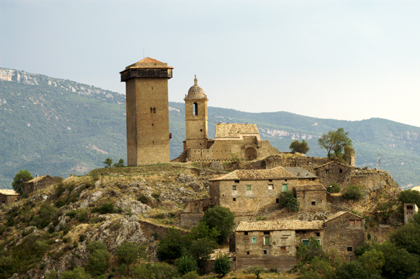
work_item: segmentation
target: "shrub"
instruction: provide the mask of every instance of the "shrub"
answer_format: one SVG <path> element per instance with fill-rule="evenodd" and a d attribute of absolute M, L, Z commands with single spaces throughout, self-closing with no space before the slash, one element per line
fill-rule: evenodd
<path fill-rule="evenodd" d="M 40 229 L 42 229 L 52 222 L 55 217 L 56 217 L 57 209 L 53 206 L 47 203 L 43 203 L 40 207 L 38 213 L 34 218 L 34 225 Z"/>
<path fill-rule="evenodd" d="M 105 159 L 107 160 L 103 161 L 103 164 L 105 164 L 105 168 L 111 168 L 112 166 L 113 161 L 112 160 L 111 158 L 107 158 Z"/>
<path fill-rule="evenodd" d="M 407 203 L 415 203 L 419 208 L 420 206 L 420 192 L 415 190 L 413 190 L 409 189 L 411 190 L 407 190 L 401 191 L 398 195 L 398 199 L 402 204 Z"/>
<path fill-rule="evenodd" d="M 309 151 L 310 147 L 309 149 L 307 142 L 304 140 L 300 143 L 297 139 L 290 144 L 289 149 L 291 149 L 291 152 L 294 153 L 298 152 L 304 154 L 305 154 Z"/>
<path fill-rule="evenodd" d="M 335 272 L 335 278 L 346 279 L 363 279 L 372 278 L 371 273 L 367 267 L 362 263 L 359 261 L 349 261 L 351 262 L 346 262 L 337 268 Z M 381 277 L 375 277 L 379 279 Z"/>
<path fill-rule="evenodd" d="M 69 243 L 71 240 L 72 239 L 68 237 L 64 237 L 63 240 L 64 243 Z"/>
<path fill-rule="evenodd" d="M 68 212 L 67 211 L 66 216 L 70 216 L 68 217 L 73 218 L 76 216 L 77 212 L 74 210 L 72 210 Z"/>
<path fill-rule="evenodd" d="M 214 228 L 219 232 L 219 236 L 217 238 L 217 243 L 221 244 L 226 241 L 228 237 L 232 234 L 235 225 L 234 220 L 234 215 L 229 208 L 218 206 L 214 207 L 209 209 L 205 212 L 201 222 L 205 223 L 210 229 Z"/>
<path fill-rule="evenodd" d="M 114 212 L 115 209 L 113 204 L 111 203 L 105 203 L 107 204 L 103 204 L 101 207 L 97 208 L 97 211 L 101 214 L 115 213 Z"/>
<path fill-rule="evenodd" d="M 263 267 L 259 266 L 253 266 L 247 269 L 248 273 L 250 273 L 256 275 L 257 279 L 261 278 L 260 277 L 260 275 L 263 271 Z"/>
<path fill-rule="evenodd" d="M 166 236 L 160 240 L 157 249 L 157 256 L 160 261 L 169 260 L 174 260 L 182 256 L 183 241 L 182 237 L 179 231 L 173 228 L 170 228 Z"/>
<path fill-rule="evenodd" d="M 120 263 L 121 263 L 129 265 L 133 263 L 135 263 L 138 258 L 145 257 L 145 249 L 143 246 L 139 246 L 136 244 L 132 242 L 123 242 L 117 249 L 115 254 L 117 257 Z"/>
<path fill-rule="evenodd" d="M 160 196 L 160 192 L 155 192 L 150 195 L 158 201 L 159 201 Z"/>
<path fill-rule="evenodd" d="M 146 196 L 145 195 L 141 195 L 138 199 L 138 201 L 139 201 L 144 204 L 147 204 L 149 202 L 149 198 Z"/>
<path fill-rule="evenodd" d="M 187 255 L 188 256 L 183 256 L 175 261 L 175 263 L 177 267 L 178 272 L 182 275 L 186 274 L 193 271 L 197 271 L 197 263 L 195 259 L 191 256 Z"/>
<path fill-rule="evenodd" d="M 54 268 L 53 270 L 51 270 L 48 272 L 46 272 L 45 277 L 45 279 L 54 279 L 58 278 L 58 274 L 56 270 L 55 272 Z"/>
<path fill-rule="evenodd" d="M 286 208 L 290 211 L 294 211 L 295 212 L 299 211 L 299 203 L 294 195 L 292 191 L 285 191 L 287 192 L 282 192 L 280 195 L 279 203 L 281 208 Z"/>
<path fill-rule="evenodd" d="M 124 167 L 125 165 L 124 159 L 121 158 L 118 162 L 119 163 L 116 163 L 112 166 L 115 167 Z"/>
<path fill-rule="evenodd" d="M 199 274 L 195 271 L 190 271 L 192 272 L 187 273 L 182 276 L 183 279 L 198 279 L 200 278 Z"/>
<path fill-rule="evenodd" d="M 364 196 L 364 191 L 362 187 L 355 185 L 350 185 L 341 192 L 343 193 L 342 195 L 343 199 L 348 200 L 352 200 L 356 201 L 361 200 Z"/>
<path fill-rule="evenodd" d="M 83 234 L 79 234 L 79 242 L 83 242 L 85 239 L 85 235 Z"/>
<path fill-rule="evenodd" d="M 109 252 L 105 249 L 99 249 L 92 252 L 91 251 L 86 265 L 87 272 L 88 271 L 91 275 L 96 276 L 103 274 L 109 266 L 109 262 L 110 256 Z"/>
<path fill-rule="evenodd" d="M 216 274 L 224 276 L 230 272 L 231 265 L 230 260 L 226 254 L 218 254 L 215 260 L 213 270 Z"/>
<path fill-rule="evenodd" d="M 167 279 L 174 278 L 177 274 L 177 272 L 175 268 L 166 263 L 154 263 L 156 264 L 152 265 L 149 263 L 144 263 L 146 264 L 141 264 L 137 266 L 131 265 L 130 268 L 131 273 L 137 277 L 137 278 L 146 279 L 150 278 L 163 279 Z"/>
<path fill-rule="evenodd" d="M 87 245 L 87 249 L 90 253 L 91 252 L 98 250 L 107 250 L 107 246 L 103 243 L 98 241 L 90 241 Z"/>
<path fill-rule="evenodd" d="M 332 182 L 330 186 L 327 187 L 327 192 L 330 193 L 338 193 L 340 192 L 340 188 L 338 184 L 336 182 Z"/>
<path fill-rule="evenodd" d="M 76 214 L 76 218 L 80 223 L 85 222 L 88 218 L 88 211 L 85 209 L 79 209 L 80 210 L 77 210 Z"/>
<path fill-rule="evenodd" d="M 60 279 L 91 279 L 92 277 L 88 274 L 87 274 L 83 268 L 79 267 L 76 268 L 70 271 L 65 271 L 61 274 Z"/>

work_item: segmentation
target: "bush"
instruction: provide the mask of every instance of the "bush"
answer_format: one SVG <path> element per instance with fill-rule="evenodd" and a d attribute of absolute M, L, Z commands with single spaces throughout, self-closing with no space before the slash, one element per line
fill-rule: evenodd
<path fill-rule="evenodd" d="M 114 213 L 115 209 L 113 204 L 111 203 L 108 203 L 104 204 L 100 207 L 95 210 L 96 211 L 100 213 L 101 214 L 103 214 Z"/>
<path fill-rule="evenodd" d="M 290 211 L 294 211 L 295 212 L 299 211 L 299 203 L 295 197 L 292 191 L 288 191 L 286 192 L 282 192 L 280 195 L 279 203 L 281 208 L 286 208 Z"/>
<path fill-rule="evenodd" d="M 79 222 L 83 223 L 84 222 L 88 219 L 88 211 L 85 209 L 81 209 L 77 210 L 76 214 L 76 218 Z"/>
<path fill-rule="evenodd" d="M 331 185 L 327 187 L 327 192 L 330 193 L 338 193 L 340 192 L 340 188 L 338 184 L 336 182 L 332 182 L 334 183 L 331 183 Z"/>
<path fill-rule="evenodd" d="M 179 231 L 173 228 L 170 228 L 166 236 L 160 240 L 157 249 L 157 256 L 160 261 L 169 260 L 174 260 L 180 257 L 181 257 L 182 253 L 183 243 L 183 239 Z"/>
<path fill-rule="evenodd" d="M 372 275 L 368 268 L 362 263 L 358 261 L 349 261 L 351 262 L 346 262 L 337 268 L 335 274 L 335 278 L 346 279 L 362 279 L 375 278 L 379 279 L 380 277 L 374 277 L 370 276 Z"/>
<path fill-rule="evenodd" d="M 107 158 L 105 159 L 107 160 L 103 161 L 103 164 L 105 164 L 105 168 L 111 168 L 112 166 L 113 161 L 112 160 L 111 158 Z"/>
<path fill-rule="evenodd" d="M 257 279 L 261 278 L 260 277 L 260 275 L 263 271 L 264 270 L 263 267 L 259 266 L 253 266 L 247 269 L 248 273 L 250 273 L 256 275 Z"/>
<path fill-rule="evenodd" d="M 138 258 L 145 257 L 145 249 L 143 246 L 139 246 L 136 244 L 132 242 L 123 242 L 117 249 L 115 254 L 117 257 L 120 263 L 129 265 L 135 263 Z"/>
<path fill-rule="evenodd" d="M 224 276 L 230 272 L 231 265 L 230 260 L 226 254 L 218 254 L 215 260 L 213 270 L 216 274 Z"/>
<path fill-rule="evenodd" d="M 147 204 L 149 202 L 149 198 L 146 196 L 145 195 L 141 195 L 138 199 L 138 201 L 139 201 L 144 204 Z"/>
<path fill-rule="evenodd" d="M 309 151 L 310 147 L 309 149 L 307 142 L 304 140 L 300 143 L 297 139 L 290 144 L 289 149 L 291 149 L 291 152 L 294 153 L 298 152 L 304 154 L 305 154 Z"/>
<path fill-rule="evenodd" d="M 234 220 L 234 214 L 228 208 L 219 206 L 214 207 L 209 209 L 205 212 L 201 222 L 205 223 L 210 229 L 214 228 L 219 232 L 219 236 L 217 238 L 217 243 L 221 244 L 226 241 L 228 237 L 232 234 L 235 225 Z"/>
<path fill-rule="evenodd" d="M 91 279 L 92 277 L 88 274 L 87 274 L 83 268 L 79 267 L 78 267 L 70 271 L 65 271 L 61 274 L 60 279 Z"/>
<path fill-rule="evenodd" d="M 356 201 L 361 200 L 364 196 L 364 190 L 360 186 L 354 185 L 350 185 L 341 192 L 343 193 L 342 195 L 343 199 L 348 200 L 352 200 Z"/>
<path fill-rule="evenodd" d="M 104 249 L 99 249 L 92 252 L 91 251 L 86 265 L 87 272 L 88 271 L 91 275 L 96 276 L 103 274 L 109 266 L 109 263 L 110 255 L 108 251 Z"/>
<path fill-rule="evenodd" d="M 77 212 L 74 210 L 72 210 L 68 212 L 67 211 L 66 216 L 70 216 L 68 217 L 73 218 L 76 216 Z"/>
<path fill-rule="evenodd" d="M 190 271 L 192 272 L 187 273 L 182 276 L 183 279 L 198 279 L 200 278 L 199 274 L 195 271 Z"/>
<path fill-rule="evenodd" d="M 155 192 L 151 194 L 152 197 L 158 201 L 159 201 L 160 197 L 160 192 Z"/>
<path fill-rule="evenodd" d="M 401 228 L 397 231 L 392 234 L 391 233 L 390 241 L 395 244 L 398 248 L 403 248 L 407 250 L 408 252 L 419 255 L 420 257 L 420 226 L 413 223 L 408 223 Z"/>
<path fill-rule="evenodd" d="M 415 203 L 419 208 L 420 206 L 420 192 L 415 190 L 403 190 L 405 191 L 401 191 L 398 195 L 398 199 L 402 204 L 407 203 Z"/>
<path fill-rule="evenodd" d="M 121 158 L 118 162 L 119 163 L 116 163 L 112 166 L 115 167 L 124 167 L 125 165 L 124 159 Z"/>
<path fill-rule="evenodd" d="M 47 203 L 43 203 L 40 207 L 38 213 L 34 218 L 34 225 L 40 229 L 44 228 L 51 223 L 56 216 L 57 210 L 55 207 Z"/>
<path fill-rule="evenodd" d="M 146 264 L 141 264 L 137 266 L 131 265 L 130 268 L 131 273 L 137 277 L 137 278 L 144 279 L 152 278 L 161 279 L 169 279 L 174 278 L 177 274 L 177 272 L 175 268 L 166 263 L 154 263 L 156 264 L 152 265 L 149 263 L 144 263 Z"/>
<path fill-rule="evenodd" d="M 175 263 L 177 267 L 178 272 L 182 275 L 186 274 L 193 271 L 197 271 L 197 263 L 195 259 L 191 256 L 187 255 L 188 256 L 183 256 L 175 261 Z"/>

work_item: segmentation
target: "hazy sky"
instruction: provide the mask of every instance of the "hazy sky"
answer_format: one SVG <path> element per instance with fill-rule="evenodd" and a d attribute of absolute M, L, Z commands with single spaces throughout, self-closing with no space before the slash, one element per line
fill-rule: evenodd
<path fill-rule="evenodd" d="M 379 117 L 420 127 L 420 1 L 355 1 L 228 1 L 150 1 L 28 0 L 0 0 L 0 66 L 80 82 L 123 93 L 126 85 L 120 82 L 119 72 L 126 66 L 140 60 L 145 56 L 155 58 L 174 67 L 174 77 L 169 82 L 169 101 L 182 102 L 197 73 L 198 83 L 209 97 L 209 106 L 223 107 L 252 112 L 286 111 L 308 116 L 348 120 L 357 120 Z"/>

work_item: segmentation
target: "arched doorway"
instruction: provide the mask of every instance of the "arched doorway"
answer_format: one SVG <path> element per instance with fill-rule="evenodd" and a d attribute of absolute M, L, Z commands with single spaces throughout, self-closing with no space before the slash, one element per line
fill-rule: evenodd
<path fill-rule="evenodd" d="M 245 159 L 248 160 L 253 160 L 257 158 L 257 152 L 255 148 L 249 147 L 247 149 L 246 147 L 245 154 Z"/>

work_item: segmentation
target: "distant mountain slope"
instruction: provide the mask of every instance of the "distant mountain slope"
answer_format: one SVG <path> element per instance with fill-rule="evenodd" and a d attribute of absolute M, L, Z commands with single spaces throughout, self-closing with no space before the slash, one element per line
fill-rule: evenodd
<path fill-rule="evenodd" d="M 126 158 L 125 99 L 124 95 L 68 80 L 57 79 L 35 74 L 0 68 L 0 165 L 0 188 L 10 187 L 11 180 L 19 169 L 29 169 L 33 175 L 51 174 L 67 177 L 72 171 L 81 174 L 95 168 L 103 166 L 102 161 L 108 157 L 113 159 Z M 420 128 L 377 118 L 360 121 L 343 121 L 308 117 L 286 112 L 260 113 L 250 113 L 227 109 L 209 107 L 209 137 L 214 138 L 215 125 L 219 122 L 244 123 L 256 123 L 263 139 L 267 139 L 282 151 L 287 151 L 291 141 L 295 139 L 305 139 L 311 148 L 309 156 L 325 156 L 326 152 L 317 146 L 317 139 L 324 133 L 342 127 L 348 132 L 353 141 L 357 156 L 356 165 L 361 166 L 378 167 L 380 158 L 381 168 L 389 171 L 401 186 L 420 185 Z M 182 141 L 185 137 L 184 104 L 170 102 L 170 130 L 173 135 L 171 142 L 171 158 L 177 157 L 182 151 Z"/>

